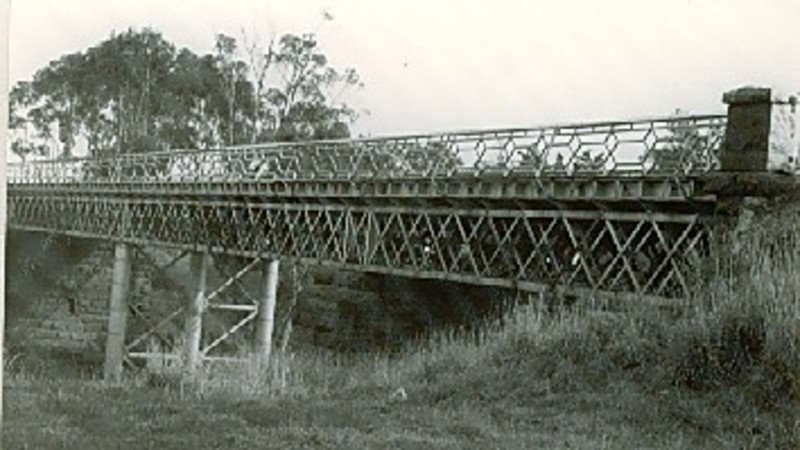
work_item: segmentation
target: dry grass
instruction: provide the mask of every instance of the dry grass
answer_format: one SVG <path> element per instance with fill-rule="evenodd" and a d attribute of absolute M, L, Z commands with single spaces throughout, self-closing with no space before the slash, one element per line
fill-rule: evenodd
<path fill-rule="evenodd" d="M 622 314 L 587 311 L 548 316 L 532 306 L 521 306 L 500 323 L 487 325 L 480 334 L 441 333 L 396 355 L 352 357 L 317 352 L 278 356 L 267 370 L 252 364 L 209 367 L 189 386 L 176 378 L 134 378 L 122 386 L 109 387 L 98 381 L 51 379 L 12 366 L 6 384 L 8 419 L 3 448 L 448 448 L 798 448 L 800 308 L 800 232 L 794 214 L 760 221 L 732 247 L 721 242 L 692 299 L 687 299 L 679 316 L 644 307 Z"/>

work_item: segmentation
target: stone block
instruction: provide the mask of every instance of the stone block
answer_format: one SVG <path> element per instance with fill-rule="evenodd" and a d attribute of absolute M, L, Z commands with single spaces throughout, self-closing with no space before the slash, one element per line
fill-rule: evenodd
<path fill-rule="evenodd" d="M 73 333 L 66 331 L 58 331 L 57 334 L 58 339 L 67 340 L 73 339 L 72 338 Z"/>
<path fill-rule="evenodd" d="M 723 93 L 723 102 L 730 105 L 733 104 L 749 104 L 758 103 L 756 104 L 770 103 L 773 98 L 773 90 L 769 88 L 748 86 L 747 86 Z"/>
<path fill-rule="evenodd" d="M 793 173 L 797 166 L 798 150 L 798 122 L 796 118 L 796 98 L 786 96 L 768 88 L 745 87 L 726 93 L 722 98 L 728 105 L 728 120 L 723 151 L 720 157 L 722 171 L 730 172 L 766 172 Z"/>
<path fill-rule="evenodd" d="M 84 324 L 96 322 L 101 323 L 105 323 L 108 318 L 107 312 L 102 313 L 86 312 L 80 315 L 80 319 Z"/>
<path fill-rule="evenodd" d="M 768 153 L 767 170 L 771 172 L 776 172 L 793 173 L 797 167 L 798 151 L 798 123 L 796 113 L 795 100 L 787 102 L 773 103 L 770 120 L 770 127 L 768 141 Z"/>
<path fill-rule="evenodd" d="M 72 341 L 76 341 L 81 342 L 89 340 L 87 334 L 83 331 L 77 331 L 73 332 L 68 333 L 68 339 Z"/>
<path fill-rule="evenodd" d="M 56 330 L 60 328 L 60 324 L 57 320 L 49 319 L 44 319 L 46 320 L 42 320 L 40 327 L 43 329 L 54 330 Z"/>
<path fill-rule="evenodd" d="M 38 329 L 33 331 L 34 339 L 35 341 L 44 340 L 55 340 L 60 339 L 59 332 L 53 329 Z"/>
<path fill-rule="evenodd" d="M 84 325 L 84 332 L 88 333 L 99 334 L 106 334 L 106 324 L 103 323 L 91 322 Z"/>

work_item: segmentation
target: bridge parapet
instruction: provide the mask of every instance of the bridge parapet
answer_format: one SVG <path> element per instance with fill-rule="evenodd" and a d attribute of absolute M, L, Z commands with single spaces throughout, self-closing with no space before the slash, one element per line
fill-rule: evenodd
<path fill-rule="evenodd" d="M 442 180 L 460 176 L 480 177 L 515 176 L 538 179 L 643 176 L 677 177 L 708 172 L 719 168 L 719 154 L 726 121 L 724 116 L 705 115 L 541 127 L 459 132 L 379 138 L 291 143 L 273 143 L 208 150 L 186 150 L 140 154 L 129 154 L 113 157 L 28 162 L 24 164 L 8 164 L 8 180 L 12 185 L 35 184 L 130 184 L 224 182 L 278 182 L 340 180 L 385 180 L 419 178 Z"/>

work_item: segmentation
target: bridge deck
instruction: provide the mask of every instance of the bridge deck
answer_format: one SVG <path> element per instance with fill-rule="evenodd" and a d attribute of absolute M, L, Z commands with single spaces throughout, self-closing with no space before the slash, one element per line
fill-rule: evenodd
<path fill-rule="evenodd" d="M 318 199 L 351 201 L 366 198 L 380 201 L 449 199 L 456 200 L 503 199 L 507 200 L 604 201 L 686 201 L 707 196 L 702 188 L 705 180 L 700 176 L 678 178 L 673 176 L 561 177 L 531 177 L 517 173 L 509 176 L 463 176 L 444 179 L 434 179 L 415 177 L 375 180 L 212 181 L 200 182 L 144 182 L 18 183 L 8 186 L 13 193 L 42 194 L 55 193 L 80 195 L 143 196 L 159 196 L 188 195 L 214 197 L 241 196 L 267 198 L 279 198 L 287 201 L 303 199 Z"/>

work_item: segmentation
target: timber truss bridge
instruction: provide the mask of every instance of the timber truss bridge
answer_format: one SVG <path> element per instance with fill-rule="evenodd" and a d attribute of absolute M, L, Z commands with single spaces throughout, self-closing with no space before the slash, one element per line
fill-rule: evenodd
<path fill-rule="evenodd" d="M 774 155 L 797 152 L 792 102 L 780 99 L 769 89 L 745 88 L 725 94 L 729 114 L 686 116 L 639 120 L 394 137 L 254 145 L 220 149 L 118 155 L 114 157 L 29 162 L 9 165 L 9 228 L 117 242 L 115 287 L 112 291 L 107 368 L 134 354 L 131 346 L 112 342 L 121 322 L 124 335 L 126 266 L 130 245 L 172 247 L 192 254 L 192 266 L 200 285 L 184 309 L 151 325 L 154 334 L 165 320 L 185 317 L 184 357 L 191 363 L 204 355 L 199 344 L 199 313 L 210 307 L 240 309 L 247 317 L 235 327 L 256 321 L 261 351 L 269 353 L 277 260 L 396 275 L 496 286 L 531 292 L 557 292 L 592 299 L 666 299 L 689 296 L 698 262 L 704 257 L 720 218 L 721 184 L 731 187 L 729 174 L 784 170 Z M 247 304 L 213 305 L 219 290 L 205 294 L 206 260 L 213 254 L 234 255 L 252 260 L 219 289 L 233 285 L 243 273 L 257 267 L 265 267 L 264 293 Z"/>

